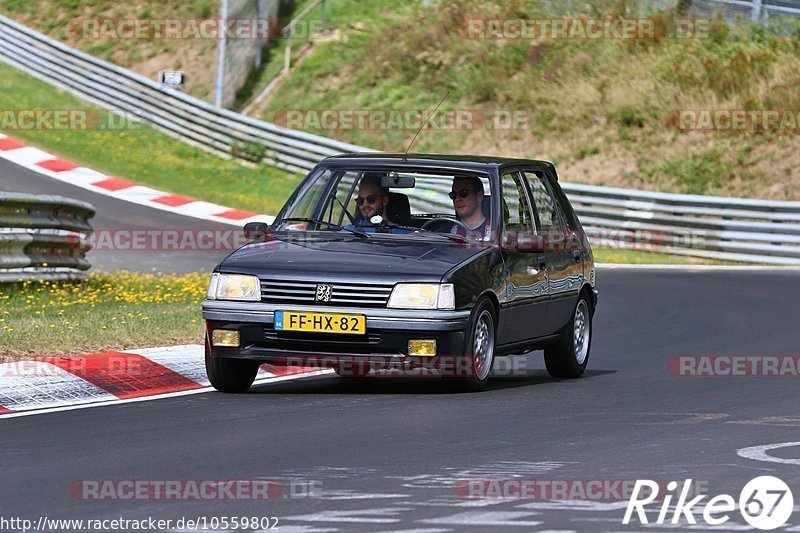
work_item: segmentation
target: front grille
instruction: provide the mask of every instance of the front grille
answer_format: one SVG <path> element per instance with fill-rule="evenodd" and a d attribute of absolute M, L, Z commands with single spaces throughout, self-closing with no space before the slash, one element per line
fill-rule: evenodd
<path fill-rule="evenodd" d="M 263 327 L 264 340 L 257 345 L 266 348 L 279 349 L 291 356 L 292 353 L 305 353 L 310 355 L 327 354 L 356 355 L 369 355 L 375 353 L 387 353 L 401 355 L 399 351 L 379 347 L 382 340 L 380 333 L 369 333 L 365 335 L 343 335 L 297 332 L 279 332 L 269 327 Z"/>
<path fill-rule="evenodd" d="M 343 344 L 348 345 L 357 344 L 378 345 L 381 341 L 381 337 L 380 333 L 368 333 L 364 335 L 328 334 L 300 332 L 280 332 L 275 330 L 270 327 L 263 327 L 264 338 L 269 341 L 292 343 L 306 343 Z"/>
<path fill-rule="evenodd" d="M 315 302 L 317 284 L 322 282 L 302 281 L 289 281 L 261 279 L 261 288 L 262 302 L 280 304 L 321 305 L 378 308 L 385 308 L 394 285 L 380 284 L 352 283 L 336 282 L 324 283 L 332 287 L 330 302 Z"/>

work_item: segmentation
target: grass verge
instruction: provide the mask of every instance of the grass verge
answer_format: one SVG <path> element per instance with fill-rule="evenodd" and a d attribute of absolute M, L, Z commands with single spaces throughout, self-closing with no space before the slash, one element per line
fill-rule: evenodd
<path fill-rule="evenodd" d="M 682 36 L 676 29 L 696 16 L 672 10 L 647 14 L 659 31 L 653 39 L 496 39 L 471 36 L 469 28 L 482 20 L 586 18 L 616 19 L 629 16 L 632 3 L 621 0 L 582 2 L 486 2 L 482 0 L 442 0 L 426 6 L 424 2 L 392 3 L 381 0 L 341 0 L 332 4 L 329 19 L 341 32 L 341 40 L 318 44 L 271 97 L 261 117 L 277 121 L 288 110 L 314 111 L 337 110 L 430 110 L 448 90 L 442 111 L 468 111 L 475 120 L 464 127 L 432 127 L 419 136 L 414 150 L 425 151 L 493 154 L 555 161 L 565 181 L 663 191 L 794 200 L 800 199 L 797 132 L 791 121 L 779 129 L 748 127 L 706 131 L 679 122 L 680 110 L 731 110 L 768 111 L 800 109 L 800 23 L 783 33 L 757 25 L 727 23 L 719 18 L 698 22 L 696 34 Z M 402 151 L 416 131 L 403 125 L 370 127 L 342 124 L 326 127 L 312 119 L 298 127 L 376 149 Z M 513 115 L 521 119 L 520 123 L 491 119 Z"/>
<path fill-rule="evenodd" d="M 191 274 L 182 276 L 120 272 L 115 274 L 93 273 L 85 282 L 26 282 L 16 285 L 0 286 L 0 362 L 39 356 L 78 354 L 111 349 L 120 350 L 203 342 L 203 322 L 200 315 L 200 306 L 207 288 L 208 276 L 201 274 Z"/>
<path fill-rule="evenodd" d="M 629 250 L 614 248 L 593 248 L 593 254 L 596 263 L 646 264 L 673 265 L 748 265 L 748 263 L 725 261 L 680 255 L 673 255 L 656 252 L 643 251 L 637 250 Z"/>
<path fill-rule="evenodd" d="M 172 193 L 259 213 L 276 214 L 299 182 L 301 176 L 266 165 L 260 165 L 255 168 L 247 167 L 236 161 L 223 159 L 181 142 L 149 126 L 136 124 L 136 126 L 114 131 L 96 129 L 78 130 L 3 130 L 7 134 L 99 171 Z M 74 109 L 89 109 L 104 113 L 66 92 L 54 88 L 0 62 L 0 109 L 16 110 L 39 109 L 59 110 Z"/>

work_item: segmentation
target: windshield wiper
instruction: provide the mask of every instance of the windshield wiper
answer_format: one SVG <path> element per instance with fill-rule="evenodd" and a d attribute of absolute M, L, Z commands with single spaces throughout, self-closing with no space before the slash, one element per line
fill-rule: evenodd
<path fill-rule="evenodd" d="M 313 218 L 284 218 L 280 220 L 282 225 L 285 222 L 305 222 L 314 224 L 319 225 L 325 225 L 341 230 L 347 231 L 365 238 L 370 238 L 369 234 L 363 231 L 356 230 L 356 229 L 343 226 L 334 223 L 321 220 Z"/>

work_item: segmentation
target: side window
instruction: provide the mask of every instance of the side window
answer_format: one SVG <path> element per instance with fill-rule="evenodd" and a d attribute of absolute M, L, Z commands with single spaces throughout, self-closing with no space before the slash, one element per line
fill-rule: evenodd
<path fill-rule="evenodd" d="M 535 172 L 525 171 L 525 176 L 529 186 L 536 211 L 543 231 L 556 231 L 560 229 L 562 225 L 562 216 L 559 207 L 555 203 L 551 194 L 542 176 Z"/>
<path fill-rule="evenodd" d="M 506 229 L 511 230 L 520 231 L 524 233 L 533 233 L 534 224 L 528 200 L 524 185 L 521 180 L 519 173 L 514 172 L 502 175 L 502 198 L 501 205 L 503 213 L 503 221 Z"/>
<path fill-rule="evenodd" d="M 552 191 L 556 199 L 556 206 L 561 214 L 566 225 L 573 231 L 580 231 L 580 224 L 576 216 L 575 212 L 566 196 L 557 181 L 555 182 L 550 182 Z"/>

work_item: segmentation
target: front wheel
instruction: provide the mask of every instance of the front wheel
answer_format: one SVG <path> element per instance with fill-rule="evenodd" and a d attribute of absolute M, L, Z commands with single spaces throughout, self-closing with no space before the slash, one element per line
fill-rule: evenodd
<path fill-rule="evenodd" d="M 583 374 L 587 366 L 591 347 L 592 319 L 590 304 L 586 295 L 582 293 L 576 305 L 575 311 L 570 321 L 562 331 L 560 339 L 556 343 L 544 349 L 545 362 L 548 373 L 553 377 L 560 378 L 577 378 Z"/>
<path fill-rule="evenodd" d="M 247 391 L 253 383 L 257 374 L 259 367 L 258 362 L 239 359 L 213 357 L 210 353 L 208 342 L 206 340 L 205 361 L 207 375 L 212 386 L 219 391 L 229 393 L 239 393 Z"/>
<path fill-rule="evenodd" d="M 488 299 L 482 299 L 476 306 L 466 332 L 464 356 L 466 357 L 466 370 L 469 376 L 457 379 L 456 386 L 460 391 L 478 391 L 485 388 L 489 380 L 489 375 L 493 366 L 496 338 L 496 321 L 492 304 Z"/>

